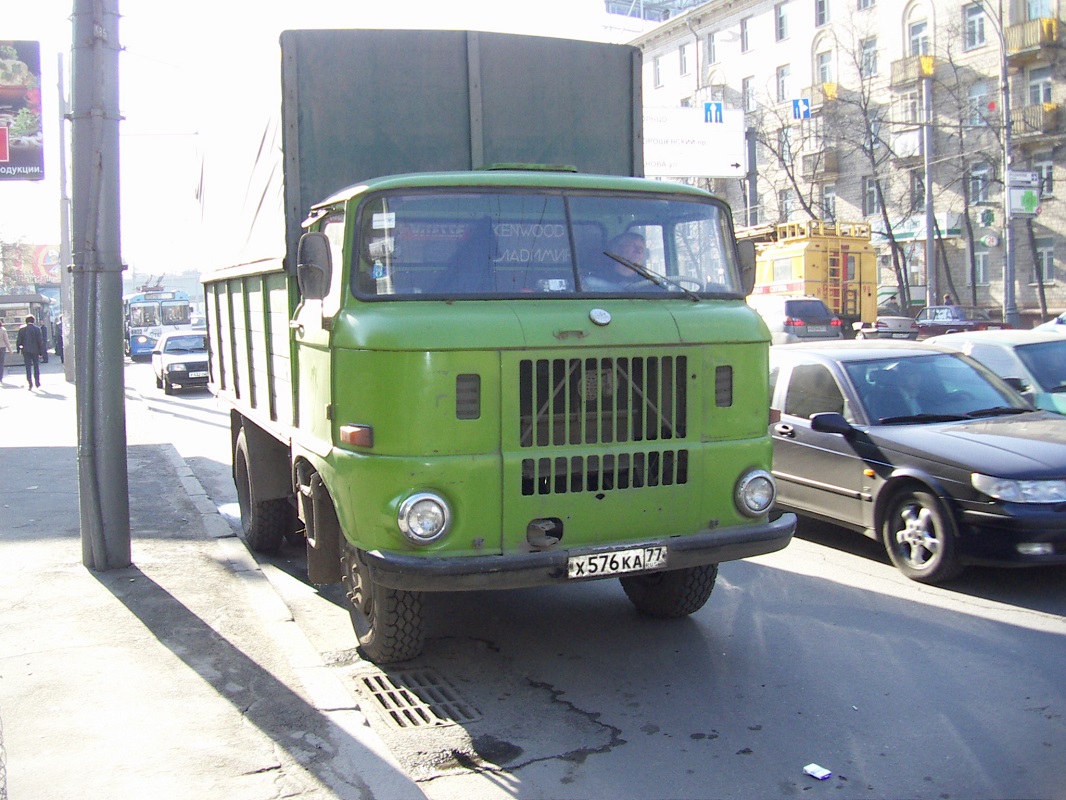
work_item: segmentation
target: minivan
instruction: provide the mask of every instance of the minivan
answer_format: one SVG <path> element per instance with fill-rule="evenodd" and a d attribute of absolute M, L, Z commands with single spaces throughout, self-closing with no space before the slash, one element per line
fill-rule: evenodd
<path fill-rule="evenodd" d="M 748 297 L 748 304 L 760 314 L 770 330 L 773 344 L 787 344 L 805 341 L 845 338 L 840 318 L 831 311 L 824 301 L 816 297 L 757 294 Z"/>

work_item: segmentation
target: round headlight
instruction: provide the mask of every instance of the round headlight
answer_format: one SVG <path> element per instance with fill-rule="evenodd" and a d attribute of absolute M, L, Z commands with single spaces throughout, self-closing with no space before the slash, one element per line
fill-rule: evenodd
<path fill-rule="evenodd" d="M 450 524 L 450 514 L 447 504 L 438 496 L 428 493 L 418 493 L 404 500 L 398 511 L 398 525 L 405 536 L 411 541 L 417 544 L 426 544 L 436 540 L 446 533 Z"/>
<path fill-rule="evenodd" d="M 749 471 L 737 481 L 734 497 L 735 503 L 739 511 L 747 516 L 756 517 L 766 514 L 772 506 L 776 497 L 776 486 L 774 480 L 770 474 L 763 469 Z"/>

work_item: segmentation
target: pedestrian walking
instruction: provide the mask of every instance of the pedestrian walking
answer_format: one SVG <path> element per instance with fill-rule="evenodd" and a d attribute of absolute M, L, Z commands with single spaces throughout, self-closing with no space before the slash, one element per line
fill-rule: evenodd
<path fill-rule="evenodd" d="M 0 382 L 2 382 L 4 377 L 6 356 L 11 349 L 11 342 L 6 330 L 0 323 Z"/>
<path fill-rule="evenodd" d="M 43 345 L 41 355 L 41 363 L 48 363 L 49 359 L 48 348 L 49 350 L 49 329 L 47 321 L 38 325 L 41 332 Z"/>
<path fill-rule="evenodd" d="M 35 324 L 35 318 L 31 315 L 25 318 L 25 323 L 18 331 L 16 341 L 17 350 L 23 355 L 28 386 L 30 390 L 40 387 L 40 381 L 39 360 L 45 349 L 43 335 L 40 328 Z"/>

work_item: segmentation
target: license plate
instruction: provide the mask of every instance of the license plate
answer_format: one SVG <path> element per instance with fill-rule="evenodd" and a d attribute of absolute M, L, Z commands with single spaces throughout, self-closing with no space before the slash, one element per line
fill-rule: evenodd
<path fill-rule="evenodd" d="M 908 338 L 910 334 L 904 333 L 893 333 L 890 338 L 904 339 Z"/>
<path fill-rule="evenodd" d="M 665 566 L 667 559 L 667 547 L 663 546 L 646 547 L 612 552 L 575 556 L 568 558 L 568 578 L 582 578 L 621 574 L 657 568 Z"/>
<path fill-rule="evenodd" d="M 820 325 L 807 325 L 807 332 L 812 333 L 826 333 L 828 330 L 828 326 Z"/>
<path fill-rule="evenodd" d="M 190 372 L 189 375 L 190 378 L 204 378 L 208 377 L 208 373 L 205 371 L 199 371 L 195 372 Z"/>

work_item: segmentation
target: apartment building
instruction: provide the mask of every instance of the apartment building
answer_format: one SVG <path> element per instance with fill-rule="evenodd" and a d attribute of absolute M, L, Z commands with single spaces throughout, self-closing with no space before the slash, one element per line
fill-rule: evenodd
<path fill-rule="evenodd" d="M 739 224 L 760 225 L 802 219 L 866 220 L 872 224 L 879 253 L 881 299 L 923 306 L 928 296 L 950 295 L 959 302 L 1003 310 L 1008 243 L 1013 254 L 1014 296 L 1023 327 L 1066 309 L 1066 171 L 1066 112 L 1060 110 L 1066 98 L 1065 0 L 713 0 L 674 17 L 633 41 L 644 53 L 644 102 L 647 107 L 701 106 L 715 102 L 744 110 L 748 164 L 745 179 L 693 175 L 691 179 L 729 200 Z"/>

